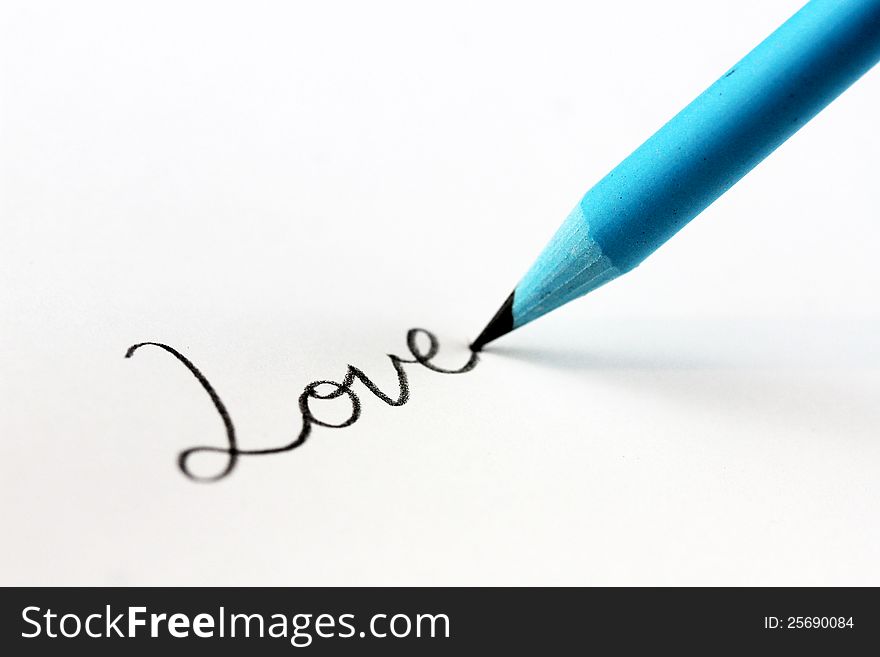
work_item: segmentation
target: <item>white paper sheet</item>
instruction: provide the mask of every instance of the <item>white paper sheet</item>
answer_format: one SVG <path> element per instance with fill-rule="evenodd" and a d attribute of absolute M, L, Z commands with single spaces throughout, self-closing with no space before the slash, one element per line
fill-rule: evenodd
<path fill-rule="evenodd" d="M 223 422 L 205 391 L 180 362 L 156 347 L 123 357 L 132 344 L 152 340 L 177 348 L 203 372 L 229 410 L 241 449 L 266 449 L 295 441 L 303 423 L 297 399 L 312 380 L 342 380 L 350 363 L 393 396 L 398 382 L 387 353 L 407 358 L 406 330 L 423 326 L 440 340 L 436 364 L 454 369 L 468 359 L 467 341 L 476 335 L 584 190 L 798 6 L 798 1 L 721 3 L 731 13 L 721 32 L 710 30 L 719 5 L 680 1 L 638 6 L 643 20 L 631 22 L 633 3 L 536 5 L 530 9 L 479 2 L 427 8 L 406 3 L 230 4 L 4 3 L 0 23 L 0 288 L 1 584 L 273 584 L 880 584 L 880 378 L 876 193 L 878 76 L 875 70 L 637 271 L 491 345 L 473 371 L 453 376 L 406 364 L 411 399 L 393 408 L 356 383 L 362 416 L 349 428 L 315 427 L 303 447 L 284 454 L 241 457 L 231 475 L 211 485 L 192 482 L 177 467 L 181 449 L 227 445 Z M 327 421 L 342 421 L 350 412 L 344 397 L 311 406 Z"/>

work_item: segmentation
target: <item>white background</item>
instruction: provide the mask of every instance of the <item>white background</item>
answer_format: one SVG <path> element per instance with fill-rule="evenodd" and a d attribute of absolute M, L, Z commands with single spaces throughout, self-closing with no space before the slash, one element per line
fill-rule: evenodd
<path fill-rule="evenodd" d="M 206 373 L 230 409 L 245 448 L 284 444 L 300 431 L 296 397 L 312 379 L 341 378 L 350 362 L 392 391 L 395 378 L 385 353 L 405 354 L 405 329 L 423 325 L 441 336 L 441 362 L 454 365 L 583 192 L 799 7 L 799 0 L 619 2 L 295 2 L 0 2 L 0 507 L 2 584 L 880 584 L 880 317 L 877 282 L 880 71 L 866 76 L 635 272 L 497 342 L 473 373 L 452 377 L 410 367 L 411 402 L 391 409 L 364 391 L 362 420 L 344 431 L 318 428 L 304 448 L 283 456 L 243 459 L 232 477 L 215 485 L 194 485 L 174 467 L 177 451 L 198 444 L 225 444 L 220 421 L 203 391 L 180 365 L 157 349 L 122 358 L 131 343 L 156 339 L 181 349 Z"/>

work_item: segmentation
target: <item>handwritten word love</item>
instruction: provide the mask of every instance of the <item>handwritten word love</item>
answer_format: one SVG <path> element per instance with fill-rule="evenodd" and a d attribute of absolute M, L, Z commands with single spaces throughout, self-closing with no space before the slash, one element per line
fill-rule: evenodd
<path fill-rule="evenodd" d="M 425 329 L 415 328 L 407 331 L 407 345 L 413 359 L 401 358 L 392 354 L 387 354 L 397 374 L 399 390 L 396 399 L 384 393 L 357 367 L 349 365 L 342 382 L 326 380 L 314 381 L 306 385 L 298 400 L 299 409 L 302 417 L 302 427 L 297 437 L 291 442 L 280 446 L 257 449 L 242 449 L 238 447 L 235 428 L 230 415 L 215 389 L 197 367 L 179 351 L 167 345 L 156 342 L 145 342 L 132 345 L 126 352 L 125 357 L 129 358 L 139 349 L 145 346 L 153 346 L 164 350 L 172 355 L 188 369 L 206 391 L 224 424 L 226 435 L 226 447 L 198 446 L 183 450 L 178 457 L 178 466 L 184 475 L 195 481 L 212 482 L 225 478 L 234 470 L 241 456 L 276 454 L 291 451 L 303 445 L 311 434 L 313 426 L 332 428 L 345 428 L 355 423 L 361 415 L 361 405 L 359 397 L 351 388 L 359 380 L 371 393 L 390 406 L 401 406 L 409 400 L 409 386 L 404 364 L 418 364 L 432 371 L 447 374 L 466 373 L 475 367 L 479 359 L 477 352 L 472 352 L 469 359 L 461 368 L 452 370 L 439 367 L 431 362 L 439 351 L 439 344 L 435 335 Z M 308 403 L 312 399 L 335 399 L 346 395 L 351 408 L 349 416 L 343 421 L 335 423 L 322 421 L 315 416 Z M 189 467 L 191 456 L 202 453 L 215 453 L 226 455 L 225 465 L 218 473 L 208 476 L 195 474 Z M 419 344 L 419 335 L 427 339 L 427 348 L 423 349 Z"/>

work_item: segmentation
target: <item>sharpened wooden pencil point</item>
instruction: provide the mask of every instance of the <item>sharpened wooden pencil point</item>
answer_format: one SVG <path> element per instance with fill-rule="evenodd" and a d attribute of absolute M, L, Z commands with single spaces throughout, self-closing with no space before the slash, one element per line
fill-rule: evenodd
<path fill-rule="evenodd" d="M 488 343 L 513 330 L 514 326 L 513 321 L 513 307 L 514 293 L 512 292 L 495 315 L 483 330 L 478 337 L 470 346 L 471 350 L 478 353 Z"/>

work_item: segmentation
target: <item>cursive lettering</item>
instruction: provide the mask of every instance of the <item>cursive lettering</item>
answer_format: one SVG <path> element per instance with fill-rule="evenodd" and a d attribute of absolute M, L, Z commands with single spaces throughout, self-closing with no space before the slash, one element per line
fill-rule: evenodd
<path fill-rule="evenodd" d="M 157 342 L 144 342 L 133 345 L 126 351 L 125 357 L 129 358 L 139 349 L 146 346 L 152 346 L 165 350 L 181 362 L 199 382 L 210 398 L 224 425 L 226 436 L 226 446 L 220 447 L 203 445 L 185 449 L 178 455 L 178 466 L 183 474 L 194 481 L 211 482 L 225 478 L 234 470 L 241 456 L 268 455 L 291 451 L 303 445 L 311 434 L 313 426 L 332 428 L 345 428 L 355 423 L 361 416 L 361 402 L 352 387 L 358 380 L 375 396 L 390 406 L 401 406 L 408 401 L 410 393 L 404 364 L 418 364 L 432 371 L 447 374 L 466 373 L 475 367 L 479 359 L 478 353 L 472 351 L 468 361 L 459 369 L 446 369 L 435 365 L 432 361 L 439 351 L 439 343 L 434 334 L 424 329 L 414 328 L 407 331 L 407 346 L 413 358 L 401 358 L 392 354 L 388 354 L 398 379 L 398 391 L 396 397 L 390 396 L 378 388 L 363 371 L 350 364 L 341 382 L 326 380 L 314 381 L 306 385 L 298 400 L 299 411 L 302 417 L 302 429 L 293 441 L 280 446 L 257 449 L 240 449 L 237 443 L 235 428 L 231 416 L 219 395 L 202 372 L 186 357 L 173 347 Z M 340 422 L 322 421 L 314 415 L 309 404 L 310 399 L 328 400 L 343 397 L 347 397 L 351 410 L 347 418 Z M 213 475 L 198 475 L 190 467 L 190 461 L 194 455 L 207 453 L 225 455 L 225 465 Z M 427 348 L 423 349 L 419 344 L 419 335 L 427 339 Z"/>

